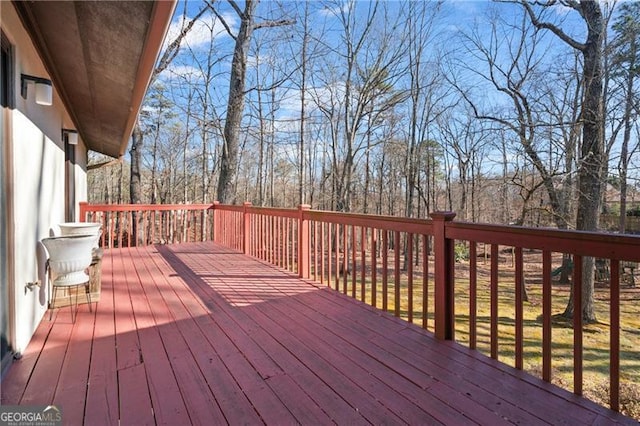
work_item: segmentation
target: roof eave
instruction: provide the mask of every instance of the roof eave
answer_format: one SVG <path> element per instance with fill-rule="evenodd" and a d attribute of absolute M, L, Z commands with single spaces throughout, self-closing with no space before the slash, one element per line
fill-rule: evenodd
<path fill-rule="evenodd" d="M 154 73 L 156 63 L 163 45 L 174 11 L 176 4 L 176 0 L 162 0 L 156 2 L 154 8 L 144 50 L 136 78 L 136 83 L 133 90 L 132 101 L 130 107 L 130 113 L 120 145 L 118 157 L 122 157 L 125 153 L 145 95 Z"/>

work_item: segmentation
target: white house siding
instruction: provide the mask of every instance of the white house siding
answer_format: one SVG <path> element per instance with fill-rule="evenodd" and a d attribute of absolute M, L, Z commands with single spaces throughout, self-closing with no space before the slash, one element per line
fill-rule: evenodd
<path fill-rule="evenodd" d="M 61 128 L 75 128 L 54 86 L 53 106 L 44 106 L 34 103 L 34 85 L 28 86 L 28 96 L 26 100 L 20 96 L 20 73 L 50 78 L 30 38 L 23 27 L 11 3 L 3 2 L 1 18 L 2 30 L 14 46 L 14 86 L 15 108 L 8 113 L 9 121 L 2 124 L 10 127 L 8 141 L 11 158 L 11 181 L 6 183 L 11 187 L 2 189 L 13 196 L 9 203 L 13 220 L 13 241 L 9 242 L 9 262 L 13 264 L 13 292 L 14 314 L 11 341 L 14 351 L 23 352 L 47 308 L 48 291 L 44 271 L 44 252 L 39 241 L 48 236 L 65 217 L 65 161 L 64 144 L 61 138 Z M 81 141 L 76 147 L 75 194 L 76 201 L 86 201 L 86 151 Z M 26 284 L 40 279 L 42 286 L 31 291 L 26 288 Z"/>

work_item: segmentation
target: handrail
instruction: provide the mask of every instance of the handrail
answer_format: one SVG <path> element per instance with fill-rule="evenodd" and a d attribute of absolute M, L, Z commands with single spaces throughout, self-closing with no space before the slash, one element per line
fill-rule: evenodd
<path fill-rule="evenodd" d="M 456 222 L 452 212 L 431 213 L 431 219 L 418 219 L 312 210 L 307 205 L 292 209 L 258 207 L 247 203 L 232 206 L 215 203 L 210 204 L 182 205 L 80 205 L 81 220 L 101 221 L 105 230 L 102 243 L 105 247 L 145 244 L 212 240 L 296 273 L 301 278 L 312 279 L 378 308 L 433 330 L 437 339 L 456 340 L 456 324 L 460 325 L 460 308 L 468 309 L 468 335 L 463 337 L 471 349 L 477 349 L 480 338 L 479 328 L 481 320 L 477 314 L 479 299 L 488 299 L 490 310 L 487 334 L 490 356 L 498 360 L 500 343 L 499 300 L 508 297 L 513 310 L 514 344 L 512 363 L 519 369 L 524 369 L 525 349 L 523 306 L 526 275 L 524 253 L 539 252 L 541 268 L 536 282 L 541 288 L 541 328 L 542 378 L 547 382 L 552 380 L 552 300 L 553 296 L 552 269 L 559 264 L 558 253 L 571 257 L 573 269 L 567 272 L 574 282 L 582 282 L 583 265 L 590 265 L 589 258 L 597 258 L 607 266 L 610 303 L 609 330 L 610 407 L 619 412 L 620 369 L 621 287 L 623 275 L 630 262 L 640 262 L 640 237 L 592 232 Z M 573 315 L 573 392 L 582 395 L 584 352 L 582 315 Z M 456 290 L 468 286 L 468 307 L 456 306 Z M 500 264 L 499 257 L 504 248 L 510 246 L 512 265 L 506 268 Z M 468 266 L 464 272 L 460 270 L 456 250 L 467 250 Z M 586 293 L 578 284 L 572 291 L 575 306 L 579 306 Z M 489 266 L 483 269 L 478 263 L 481 244 Z M 481 287 L 479 273 L 487 273 L 488 289 Z M 511 282 L 512 296 L 505 296 L 505 280 Z"/>
<path fill-rule="evenodd" d="M 159 243 L 175 243 L 191 241 L 202 241 L 211 240 L 213 236 L 213 204 L 179 204 L 173 205 L 151 204 L 91 204 L 80 202 L 80 221 L 100 222 L 103 230 L 100 243 L 104 248 L 154 244 Z"/>
<path fill-rule="evenodd" d="M 533 249 L 547 250 L 577 255 L 628 261 L 640 262 L 640 237 L 588 231 L 565 230 L 546 228 L 529 228 L 518 226 L 479 224 L 460 222 L 453 222 L 447 225 L 446 237 L 450 239 L 483 242 L 489 244 L 496 244 Z"/>
<path fill-rule="evenodd" d="M 84 213 L 91 212 L 112 212 L 135 211 L 167 211 L 183 209 L 184 210 L 208 210 L 213 209 L 213 204 L 89 204 L 81 201 L 80 206 L 80 216 L 82 217 Z"/>
<path fill-rule="evenodd" d="M 297 210 L 293 209 L 276 208 L 268 207 L 262 207 L 248 206 L 248 213 L 262 215 L 268 215 L 282 217 L 288 217 L 293 218 L 297 217 Z"/>

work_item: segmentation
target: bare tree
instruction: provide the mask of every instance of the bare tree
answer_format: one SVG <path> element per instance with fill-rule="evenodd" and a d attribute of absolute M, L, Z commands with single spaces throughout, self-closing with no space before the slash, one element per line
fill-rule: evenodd
<path fill-rule="evenodd" d="M 429 164 L 423 164 L 424 157 L 418 155 L 418 149 L 421 143 L 431 138 L 429 131 L 433 124 L 446 108 L 442 103 L 447 97 L 447 91 L 443 89 L 440 83 L 443 79 L 440 70 L 440 59 L 428 49 L 437 35 L 435 31 L 435 21 L 441 6 L 441 2 L 409 2 L 408 7 L 407 19 L 408 71 L 410 84 L 409 89 L 410 93 L 408 101 L 409 107 L 409 124 L 408 147 L 405 166 L 406 178 L 405 216 L 410 217 L 414 215 L 419 174 L 421 169 L 425 169 L 429 172 Z M 425 183 L 429 187 L 429 178 Z"/>
<path fill-rule="evenodd" d="M 481 123 L 471 114 L 445 114 L 439 117 L 438 122 L 444 149 L 447 153 L 447 158 L 452 157 L 455 162 L 459 192 L 458 205 L 452 206 L 462 220 L 477 220 L 475 200 L 478 195 L 475 190 L 476 184 L 476 176 L 479 172 L 483 149 L 487 142 L 488 132 L 483 128 Z"/>
<path fill-rule="evenodd" d="M 624 234 L 626 227 L 627 203 L 627 192 L 628 188 L 627 177 L 631 155 L 637 150 L 638 146 L 630 147 L 631 135 L 633 124 L 637 115 L 638 99 L 634 88 L 640 69 L 640 61 L 638 57 L 640 46 L 640 3 L 622 3 L 620 13 L 614 24 L 613 28 L 616 33 L 614 44 L 613 65 L 622 81 L 623 105 L 623 111 L 622 124 L 624 129 L 618 168 L 620 185 L 620 208 L 619 231 Z"/>
<path fill-rule="evenodd" d="M 307 88 L 310 36 L 309 9 L 309 2 L 304 2 L 304 9 L 301 21 L 302 25 L 301 32 L 302 38 L 301 42 L 299 70 L 300 70 L 300 122 L 299 145 L 299 151 L 298 172 L 299 176 L 298 183 L 298 203 L 303 205 L 306 201 L 305 190 L 305 156 L 306 118 Z"/>
<path fill-rule="evenodd" d="M 274 161 L 277 154 L 275 145 L 276 141 L 277 122 L 276 117 L 279 107 L 279 94 L 277 90 L 281 80 L 277 75 L 276 59 L 278 55 L 274 52 L 264 52 L 265 48 L 262 43 L 257 42 L 253 56 L 255 61 L 253 68 L 255 72 L 255 97 L 250 104 L 252 112 L 252 119 L 257 120 L 257 129 L 248 130 L 257 144 L 258 158 L 256 169 L 257 187 L 257 205 L 274 204 Z"/>
<path fill-rule="evenodd" d="M 583 60 L 582 80 L 584 85 L 584 94 L 581 112 L 582 132 L 582 141 L 580 153 L 580 167 L 578 171 L 578 185 L 579 189 L 576 226 L 578 230 L 598 230 L 601 206 L 602 174 L 605 159 L 603 134 L 604 116 L 602 105 L 603 88 L 602 83 L 602 51 L 605 27 L 600 3 L 594 0 L 575 1 L 571 0 L 550 0 L 538 2 L 542 10 L 552 7 L 559 3 L 576 11 L 585 22 L 587 30 L 585 41 L 580 41 L 570 36 L 557 25 L 543 19 L 529 2 L 522 0 L 517 3 L 522 6 L 536 28 L 549 31 L 569 46 L 582 54 Z M 596 322 L 594 303 L 594 259 L 589 257 L 584 259 L 581 314 L 585 322 Z M 573 316 L 573 292 L 564 314 L 569 317 Z"/>
<path fill-rule="evenodd" d="M 340 24 L 342 44 L 333 51 L 343 61 L 344 67 L 339 80 L 340 86 L 337 92 L 341 109 L 339 116 L 340 122 L 334 125 L 334 130 L 341 132 L 333 139 L 340 146 L 333 146 L 333 168 L 336 209 L 342 211 L 350 211 L 354 184 L 354 175 L 357 157 L 366 150 L 366 123 L 369 114 L 380 115 L 402 101 L 406 95 L 393 89 L 401 74 L 401 59 L 405 49 L 403 41 L 393 29 L 398 28 L 400 24 L 400 15 L 391 16 L 385 3 L 369 3 L 363 13 L 357 13 L 358 2 L 350 1 L 345 4 L 335 2 L 331 9 Z M 383 19 L 386 25 L 375 25 Z M 326 114 L 329 109 L 319 106 Z M 376 123 L 375 117 L 371 122 Z"/>
<path fill-rule="evenodd" d="M 185 13 L 183 14 L 182 29 L 175 39 L 168 44 L 152 74 L 149 85 L 151 87 L 160 73 L 167 69 L 171 63 L 179 53 L 181 44 L 194 25 L 210 7 L 206 5 L 191 19 L 187 22 L 186 15 L 186 1 L 185 3 Z M 131 165 L 131 172 L 130 191 L 131 203 L 136 204 L 142 201 L 141 174 L 140 168 L 144 145 L 144 136 L 137 121 L 132 134 L 132 143 L 130 153 L 132 158 Z"/>
<path fill-rule="evenodd" d="M 225 27 L 228 33 L 235 41 L 234 52 L 231 67 L 226 118 L 223 135 L 223 145 L 217 195 L 219 201 L 224 203 L 232 201 L 234 194 L 234 184 L 238 166 L 238 154 L 240 126 L 244 109 L 247 57 L 251 39 L 254 31 L 261 28 L 280 26 L 293 24 L 290 20 L 255 22 L 255 11 L 259 2 L 255 0 L 246 0 L 244 10 L 233 0 L 228 0 L 229 4 L 240 19 L 240 24 L 237 34 L 233 34 L 229 26 L 219 12 L 214 7 L 214 11 Z"/>
<path fill-rule="evenodd" d="M 542 124 L 539 118 L 535 100 L 539 95 L 535 92 L 538 87 L 542 55 L 538 53 L 539 47 L 539 34 L 528 25 L 525 17 L 514 25 L 499 21 L 498 17 L 494 17 L 491 22 L 490 40 L 486 40 L 477 32 L 464 38 L 472 46 L 470 53 L 488 66 L 486 70 L 467 68 L 472 73 L 487 81 L 499 93 L 506 96 L 510 103 L 510 109 L 483 113 L 477 105 L 477 99 L 473 99 L 466 88 L 461 88 L 457 82 L 453 81 L 474 111 L 475 117 L 493 122 L 510 130 L 516 137 L 520 146 L 539 174 L 549 198 L 552 213 L 557 227 L 561 229 L 568 229 L 568 219 L 564 213 L 562 195 L 555 184 L 556 177 L 564 172 L 545 161 L 546 145 L 540 144 L 539 128 Z"/>
<path fill-rule="evenodd" d="M 140 127 L 137 123 L 133 130 L 132 137 L 132 141 L 130 151 L 131 160 L 130 171 L 130 202 L 133 204 L 137 204 L 142 202 L 141 173 L 141 169 L 142 155 L 144 147 L 144 137 Z"/>

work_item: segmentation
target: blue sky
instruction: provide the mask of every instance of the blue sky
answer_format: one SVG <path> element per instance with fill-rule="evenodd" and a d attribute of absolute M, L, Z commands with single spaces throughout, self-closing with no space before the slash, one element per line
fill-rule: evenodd
<path fill-rule="evenodd" d="M 450 0 L 444 2 L 436 23 L 441 35 L 440 40 L 442 45 L 454 43 L 461 32 L 469 33 L 475 28 L 481 32 L 486 30 L 488 21 L 493 13 L 497 13 L 501 19 L 510 21 L 522 15 L 521 7 L 513 4 L 488 1 Z M 209 48 L 212 38 L 214 47 L 219 54 L 228 56 L 222 59 L 221 70 L 230 65 L 230 53 L 233 48 L 233 39 L 229 36 L 221 23 L 211 12 L 207 11 L 201 21 L 197 22 L 185 41 L 183 48 L 203 51 Z M 312 12 L 312 27 L 322 26 L 329 29 L 323 36 L 329 38 L 338 36 L 332 30 L 332 14 L 328 9 L 334 2 L 309 1 Z M 293 9 L 301 6 L 301 2 L 284 2 L 264 1 L 259 5 L 258 16 L 271 18 L 292 17 L 294 13 Z M 185 11 L 188 18 L 193 17 L 204 4 L 198 1 L 178 2 L 171 28 L 167 37 L 167 42 L 173 40 L 180 30 Z M 577 16 L 576 12 L 561 6 L 553 7 L 552 18 L 564 22 L 562 26 L 565 31 L 576 34 L 585 32 L 584 24 Z M 226 1 L 220 0 L 214 3 L 234 33 L 240 21 Z M 194 65 L 188 58 L 189 55 L 183 55 L 172 65 L 171 70 L 176 74 L 195 72 Z M 263 29 L 256 32 L 255 38 L 259 39 L 267 31 L 274 31 L 270 29 Z M 385 3 L 392 8 L 401 3 L 397 1 L 390 1 Z M 358 5 L 362 8 L 367 4 L 361 0 Z"/>
<path fill-rule="evenodd" d="M 201 20 L 197 22 L 183 44 L 183 52 L 160 79 L 171 87 L 178 100 L 185 87 L 183 83 L 185 78 L 191 81 L 202 80 L 202 73 L 198 68 L 205 60 L 207 52 L 212 45 L 216 63 L 209 93 L 220 117 L 224 115 L 229 72 L 234 41 L 214 14 L 207 10 Z M 449 50 L 458 54 L 470 69 L 481 69 L 484 65 L 474 62 L 472 57 L 460 51 L 460 34 L 476 31 L 483 37 L 488 35 L 490 18 L 495 17 L 507 22 L 518 22 L 522 16 L 522 9 L 518 5 L 488 1 L 450 0 L 444 2 L 436 22 L 439 34 L 432 46 L 434 51 Z M 319 32 L 320 27 L 327 30 L 322 32 L 325 43 L 338 46 L 340 33 L 332 8 L 339 7 L 340 3 L 335 1 L 312 1 L 308 3 L 311 10 L 312 28 Z M 584 24 L 576 12 L 558 5 L 549 11 L 548 18 L 561 24 L 564 30 L 577 38 L 586 31 Z M 288 118 L 296 118 L 300 107 L 297 91 L 280 89 L 277 116 L 280 121 L 279 130 L 286 131 Z M 286 2 L 264 1 L 259 4 L 258 14 L 259 20 L 287 18 L 294 16 L 295 9 L 303 6 L 302 2 Z M 196 1 L 178 3 L 167 41 L 171 41 L 179 31 L 186 14 L 187 18 L 193 17 L 204 4 Z M 252 56 L 249 60 L 248 81 L 255 78 L 255 64 L 260 61 L 275 60 L 286 68 L 292 62 L 291 53 L 286 51 L 275 53 L 263 45 L 260 58 Z M 255 33 L 254 41 L 268 40 L 277 44 L 278 38 L 289 37 L 292 29 L 288 27 L 277 29 L 262 29 Z M 239 24 L 238 17 L 226 1 L 220 0 L 213 3 L 235 34 Z M 567 46 L 546 31 L 544 37 L 547 44 L 544 49 L 548 61 L 556 59 L 548 53 L 568 51 Z M 483 86 L 478 76 L 468 75 L 469 79 L 478 79 L 475 89 L 486 104 L 500 104 L 500 96 Z M 316 86 L 316 93 L 328 95 L 333 88 Z M 395 0 L 383 3 L 392 10 L 401 4 Z M 365 10 L 368 3 L 360 0 L 357 4 L 359 9 Z M 194 56 L 200 59 L 200 64 L 193 60 Z M 247 106 L 245 113 L 252 113 Z"/>

